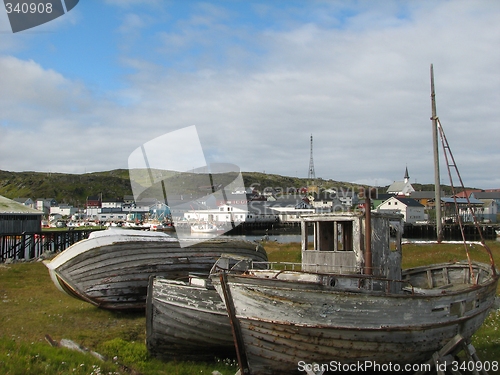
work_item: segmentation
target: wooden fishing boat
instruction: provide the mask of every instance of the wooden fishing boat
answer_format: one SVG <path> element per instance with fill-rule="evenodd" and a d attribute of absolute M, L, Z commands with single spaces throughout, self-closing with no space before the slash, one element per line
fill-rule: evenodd
<path fill-rule="evenodd" d="M 190 274 L 186 280 L 173 280 L 160 276 L 152 276 L 149 283 L 146 310 L 146 344 L 150 354 L 163 360 L 201 360 L 212 361 L 215 357 L 222 358 L 236 358 L 236 354 L 233 339 L 230 323 L 225 304 L 213 287 L 207 274 Z M 224 266 L 225 270 L 241 268 L 246 269 L 252 259 L 231 254 L 222 254 L 214 267 L 220 268 Z M 259 262 L 264 268 L 267 262 Z"/>
<path fill-rule="evenodd" d="M 484 321 L 494 301 L 498 280 L 494 266 L 476 262 L 438 264 L 401 271 L 401 237 L 392 245 L 389 240 L 391 216 L 375 213 L 371 215 L 372 232 L 366 231 L 365 218 L 352 213 L 336 215 L 312 215 L 302 217 L 302 233 L 306 235 L 309 224 L 314 228 L 314 244 L 310 250 L 305 236 L 302 243 L 302 271 L 248 269 L 244 272 L 230 272 L 212 276 L 213 284 L 225 302 L 233 325 L 235 341 L 242 373 L 254 375 L 298 373 L 301 365 L 321 364 L 322 368 L 334 371 L 331 366 L 364 362 L 402 366 L 425 362 L 457 335 L 467 341 Z M 363 244 L 362 237 L 371 237 L 368 244 Z M 371 255 L 367 256 L 366 247 L 371 247 Z M 366 262 L 370 256 L 374 259 L 370 265 Z"/>
<path fill-rule="evenodd" d="M 173 280 L 158 276 L 151 277 L 148 289 L 148 297 L 146 307 L 146 320 L 147 324 L 146 337 L 146 343 L 149 353 L 153 356 L 163 360 L 212 360 L 216 357 L 223 358 L 235 358 L 236 354 L 229 320 L 224 303 L 210 283 L 207 275 L 201 276 L 190 275 L 187 281 Z"/>
<path fill-rule="evenodd" d="M 365 216 L 349 213 L 334 215 L 312 215 L 302 217 L 302 271 L 248 269 L 244 272 L 225 272 L 211 275 L 213 284 L 225 303 L 230 318 L 241 373 L 252 375 L 330 372 L 352 370 L 349 364 L 362 364 L 361 371 L 373 370 L 375 365 L 391 365 L 380 368 L 398 372 L 412 370 L 412 365 L 425 362 L 437 367 L 443 357 L 464 349 L 477 363 L 477 356 L 465 344 L 482 324 L 494 302 L 498 283 L 498 275 L 492 254 L 485 242 L 473 210 L 468 200 L 470 212 L 481 239 L 479 243 L 488 253 L 490 264 L 471 261 L 463 229 L 461 230 L 467 261 L 432 265 L 405 270 L 401 268 L 401 225 L 387 214 L 371 212 L 370 193 L 365 196 Z M 464 186 L 440 122 L 436 115 L 433 69 L 431 64 L 431 87 L 435 174 L 437 242 L 442 240 L 439 174 L 438 133 L 443 146 L 453 197 L 457 197 L 450 167 L 454 168 L 463 190 Z M 309 226 L 313 228 L 314 240 L 310 249 L 307 235 Z M 455 200 L 458 224 L 463 228 L 462 220 Z M 389 240 L 391 230 L 397 236 L 393 244 Z"/>
<path fill-rule="evenodd" d="M 56 286 L 62 291 L 72 296 L 106 309 L 145 309 L 148 281 L 150 275 L 159 275 L 174 279 L 184 277 L 193 272 L 208 274 L 215 261 L 224 253 L 232 253 L 249 257 L 255 260 L 267 260 L 267 255 L 262 247 L 251 242 L 224 238 L 215 238 L 203 242 L 195 241 L 191 244 L 188 240 L 180 243 L 178 239 L 161 232 L 152 232 L 121 229 L 110 229 L 92 233 L 89 238 L 76 243 L 51 260 L 45 263 Z"/>

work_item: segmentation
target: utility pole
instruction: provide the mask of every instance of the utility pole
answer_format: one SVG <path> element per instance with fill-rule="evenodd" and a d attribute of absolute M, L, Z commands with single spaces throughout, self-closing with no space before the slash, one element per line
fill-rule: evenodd
<path fill-rule="evenodd" d="M 435 183 L 435 200 L 436 222 L 437 241 L 439 244 L 442 240 L 442 230 L 441 207 L 441 195 L 440 178 L 439 159 L 438 136 L 438 128 L 437 122 L 435 94 L 434 83 L 434 74 L 433 67 L 432 63 L 430 67 L 431 81 L 431 93 L 432 115 L 431 119 L 432 121 L 433 149 L 434 147 L 434 161 Z"/>
<path fill-rule="evenodd" d="M 315 179 L 316 179 L 314 167 L 313 156 L 313 137 L 311 133 L 310 140 L 310 158 L 308 176 L 309 181 L 310 179 L 310 184 L 313 185 L 315 184 Z"/>

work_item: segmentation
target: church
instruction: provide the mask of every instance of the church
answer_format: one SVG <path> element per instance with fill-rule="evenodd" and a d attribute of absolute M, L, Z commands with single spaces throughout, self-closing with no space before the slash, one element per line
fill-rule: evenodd
<path fill-rule="evenodd" d="M 389 194 L 397 196 L 404 196 L 409 197 L 415 190 L 412 186 L 409 180 L 410 179 L 408 171 L 408 168 L 406 167 L 405 173 L 403 181 L 396 181 L 391 184 L 387 190 L 387 194 Z"/>

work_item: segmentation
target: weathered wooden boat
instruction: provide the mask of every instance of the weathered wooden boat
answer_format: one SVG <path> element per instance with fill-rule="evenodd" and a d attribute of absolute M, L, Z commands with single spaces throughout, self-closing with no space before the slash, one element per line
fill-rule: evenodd
<path fill-rule="evenodd" d="M 401 222 L 397 223 L 387 214 L 371 212 L 370 194 L 366 194 L 365 217 L 351 213 L 332 215 L 311 215 L 302 217 L 302 271 L 248 269 L 244 273 L 225 272 L 211 275 L 213 284 L 225 303 L 230 318 L 241 373 L 249 375 L 307 373 L 346 371 L 344 365 L 355 364 L 384 365 L 396 372 L 412 370 L 406 366 L 424 362 L 437 364 L 444 355 L 455 354 L 458 342 L 467 342 L 482 324 L 494 302 L 499 279 L 492 254 L 486 245 L 480 229 L 481 242 L 489 256 L 490 264 L 472 261 L 462 232 L 467 261 L 432 265 L 405 270 L 401 269 Z M 436 115 L 433 74 L 431 65 L 431 87 L 433 134 L 436 177 L 436 202 L 440 202 L 439 169 L 437 146 L 438 132 L 441 138 L 454 198 L 456 194 L 450 169 L 454 168 L 464 190 L 463 184 L 441 125 Z M 436 215 L 438 243 L 442 239 L 440 205 L 437 204 Z M 307 235 L 309 225 L 314 229 L 314 241 L 310 249 Z M 397 238 L 394 244 L 389 241 L 391 225 Z M 479 228 L 473 209 L 469 209 L 475 225 Z M 457 219 L 461 228 L 463 223 L 457 206 Z"/>
<path fill-rule="evenodd" d="M 221 358 L 235 358 L 236 354 L 233 339 L 230 323 L 225 304 L 213 287 L 207 274 L 190 274 L 186 280 L 173 280 L 160 276 L 152 276 L 149 283 L 146 310 L 146 343 L 148 350 L 151 355 L 164 360 L 212 360 L 216 357 Z M 242 268 L 246 270 L 251 259 L 223 253 L 216 264 L 217 269 L 223 266 L 225 270 Z M 263 266 L 268 262 L 259 262 Z"/>
<path fill-rule="evenodd" d="M 45 263 L 56 286 L 62 291 L 72 296 L 106 309 L 145 309 L 148 281 L 150 275 L 159 275 L 174 279 L 186 276 L 190 273 L 208 273 L 213 265 L 222 253 L 233 253 L 260 261 L 267 260 L 267 255 L 262 247 L 252 242 L 222 238 L 211 239 L 203 242 L 195 241 L 191 244 L 188 240 L 182 242 L 182 246 L 178 239 L 161 232 L 152 232 L 121 229 L 110 229 L 92 233 L 89 238 L 76 243 L 50 261 Z"/>
<path fill-rule="evenodd" d="M 248 269 L 242 273 L 224 273 L 212 276 L 213 284 L 224 299 L 233 325 L 235 341 L 242 373 L 252 375 L 297 373 L 300 368 L 299 363 L 304 365 L 321 364 L 331 370 L 332 361 L 338 364 L 351 364 L 359 361 L 400 366 L 426 361 L 458 334 L 467 341 L 484 321 L 494 301 L 498 280 L 494 265 L 475 262 L 465 262 L 438 264 L 401 271 L 401 237 L 392 245 L 389 239 L 389 226 L 391 218 L 374 212 L 371 219 L 373 232 L 366 231 L 365 218 L 351 213 L 336 215 L 312 215 L 302 217 L 302 233 L 306 235 L 309 224 L 314 227 L 314 243 L 311 250 L 306 240 L 302 242 L 302 271 Z M 366 236 L 372 240 L 365 245 L 362 240 Z M 372 254 L 367 257 L 366 246 L 370 246 Z M 373 260 L 370 266 L 367 261 L 371 256 Z"/>
<path fill-rule="evenodd" d="M 151 355 L 164 360 L 212 360 L 216 357 L 223 358 L 235 358 L 236 356 L 230 323 L 224 303 L 211 285 L 206 275 L 202 277 L 190 275 L 189 280 L 185 281 L 168 279 L 160 276 L 151 277 L 146 308 L 146 343 L 148 350 Z"/>

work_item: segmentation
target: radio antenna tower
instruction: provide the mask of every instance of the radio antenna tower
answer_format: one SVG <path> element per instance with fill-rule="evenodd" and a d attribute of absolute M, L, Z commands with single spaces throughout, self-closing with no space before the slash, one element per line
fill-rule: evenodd
<path fill-rule="evenodd" d="M 310 140 L 310 160 L 309 164 L 308 179 L 312 182 L 310 183 L 314 183 L 315 179 L 316 179 L 314 167 L 313 156 L 313 137 L 311 133 Z"/>

